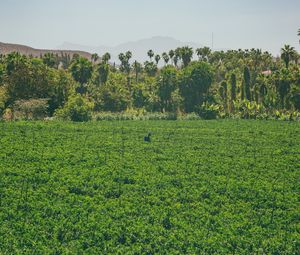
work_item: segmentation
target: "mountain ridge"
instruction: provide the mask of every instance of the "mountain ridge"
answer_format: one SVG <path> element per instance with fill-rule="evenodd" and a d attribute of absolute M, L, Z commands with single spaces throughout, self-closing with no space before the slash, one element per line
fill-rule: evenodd
<path fill-rule="evenodd" d="M 8 54 L 12 52 L 18 52 L 21 54 L 27 55 L 28 56 L 32 55 L 34 57 L 40 57 L 40 55 L 43 55 L 47 53 L 60 54 L 58 55 L 65 54 L 70 55 L 71 58 L 74 54 L 77 54 L 83 57 L 90 59 L 91 57 L 91 53 L 85 51 L 75 50 L 65 49 L 67 50 L 49 49 L 38 49 L 25 45 L 21 44 L 17 44 L 0 42 L 0 54 Z"/>
<path fill-rule="evenodd" d="M 72 42 L 65 42 L 61 45 L 56 48 L 62 50 L 66 49 L 77 50 L 83 50 L 101 55 L 108 51 L 111 54 L 113 62 L 117 62 L 119 53 L 129 51 L 133 53 L 132 59 L 142 62 L 148 60 L 147 53 L 149 49 L 153 50 L 155 54 L 161 54 L 164 52 L 169 52 L 169 50 L 174 49 L 178 47 L 189 46 L 195 49 L 196 48 L 203 47 L 203 45 L 199 43 L 189 42 L 183 42 L 174 38 L 166 36 L 154 36 L 154 37 L 121 43 L 114 46 L 107 46 L 103 45 L 97 46 L 92 46 L 70 43 Z"/>

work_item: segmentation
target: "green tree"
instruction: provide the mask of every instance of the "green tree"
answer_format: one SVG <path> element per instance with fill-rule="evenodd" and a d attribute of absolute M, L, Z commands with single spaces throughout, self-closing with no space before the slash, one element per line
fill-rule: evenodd
<path fill-rule="evenodd" d="M 106 52 L 101 58 L 102 62 L 106 64 L 108 63 L 111 58 L 111 57 L 110 53 Z"/>
<path fill-rule="evenodd" d="M 141 64 L 135 60 L 133 64 L 132 65 L 135 75 L 135 79 L 136 83 L 138 83 L 138 79 L 139 75 L 142 71 L 143 69 Z"/>
<path fill-rule="evenodd" d="M 161 110 L 162 112 L 166 111 L 170 111 L 174 110 L 173 106 L 172 97 L 172 93 L 176 90 L 178 81 L 177 80 L 177 71 L 175 67 L 171 66 L 167 66 L 163 68 L 162 67 L 160 74 L 157 78 L 158 93 Z"/>
<path fill-rule="evenodd" d="M 161 58 L 160 55 L 157 54 L 155 57 L 155 60 L 157 66 Z"/>
<path fill-rule="evenodd" d="M 221 98 L 223 102 L 223 106 L 225 111 L 227 111 L 227 103 L 228 97 L 227 99 L 228 95 L 228 88 L 227 83 L 224 79 L 224 82 L 223 80 L 219 88 L 219 93 Z"/>
<path fill-rule="evenodd" d="M 180 49 L 180 56 L 182 60 L 183 64 L 184 67 L 189 66 L 187 65 L 191 62 L 193 55 L 193 49 L 191 47 L 185 46 Z"/>
<path fill-rule="evenodd" d="M 23 99 L 27 100 L 33 98 L 50 98 L 55 80 L 55 73 L 57 70 L 49 68 L 45 65 L 41 59 L 31 59 L 12 53 L 7 58 L 7 68 L 6 72 L 8 75 L 4 78 L 4 82 L 7 86 L 8 104 L 11 105 L 14 101 Z"/>
<path fill-rule="evenodd" d="M 173 61 L 176 68 L 178 67 L 178 63 L 181 58 L 181 52 L 182 54 L 181 49 L 181 47 L 180 49 L 179 47 L 175 49 L 174 54 Z"/>
<path fill-rule="evenodd" d="M 99 57 L 97 53 L 95 53 L 91 55 L 91 60 L 94 64 L 99 58 Z"/>
<path fill-rule="evenodd" d="M 83 94 L 86 93 L 87 87 L 86 89 L 86 85 L 90 78 L 91 78 L 93 69 L 92 64 L 88 59 L 81 57 L 73 59 L 73 60 L 69 68 L 72 75 L 75 80 L 76 81 L 81 85 L 76 89 L 77 93 Z"/>
<path fill-rule="evenodd" d="M 173 59 L 175 55 L 175 54 L 174 50 L 170 50 L 168 54 L 169 54 L 170 59 L 172 63 L 174 63 L 173 60 Z"/>
<path fill-rule="evenodd" d="M 237 82 L 236 74 L 234 73 L 233 72 L 230 76 L 230 80 L 231 90 L 230 88 L 231 94 L 231 101 L 235 101 L 236 100 L 236 96 Z"/>
<path fill-rule="evenodd" d="M 286 100 L 285 100 L 291 88 L 292 80 L 291 74 L 289 70 L 287 69 L 282 69 L 275 74 L 275 84 L 276 90 L 280 98 L 281 108 L 284 109 L 286 105 Z"/>
<path fill-rule="evenodd" d="M 97 108 L 104 111 L 120 112 L 125 110 L 130 106 L 131 102 L 131 92 L 127 86 L 126 85 L 127 81 L 127 77 L 122 74 L 118 73 L 111 73 L 108 80 L 104 85 L 100 87 L 100 92 L 97 104 L 98 104 Z"/>
<path fill-rule="evenodd" d="M 212 83 L 214 74 L 212 67 L 210 64 L 203 62 L 194 62 L 187 67 L 183 69 L 180 75 L 179 80 L 179 85 L 180 93 L 183 98 L 184 102 L 184 108 L 186 112 L 192 112 L 203 103 L 205 102 L 208 95 L 209 89 Z"/>
<path fill-rule="evenodd" d="M 144 67 L 146 74 L 147 72 L 147 75 L 151 77 L 155 76 L 158 70 L 157 66 L 156 64 L 152 62 L 147 61 L 144 63 Z"/>
<path fill-rule="evenodd" d="M 72 75 L 65 70 L 56 70 L 54 74 L 53 73 L 53 78 L 54 80 L 51 87 L 51 91 L 49 94 L 49 108 L 48 110 L 50 115 L 52 115 L 56 109 L 64 106 L 64 105 L 67 101 L 69 96 L 74 92 L 76 85 L 76 83 L 73 78 Z"/>
<path fill-rule="evenodd" d="M 59 109 L 55 112 L 55 117 L 56 115 L 59 119 L 60 118 L 77 122 L 83 122 L 88 121 L 92 119 L 92 111 L 94 106 L 92 102 L 91 102 L 85 97 L 79 94 L 77 94 L 69 97 L 67 102 L 64 107 Z"/>
<path fill-rule="evenodd" d="M 49 67 L 53 68 L 57 68 L 58 67 L 58 63 L 57 59 L 53 53 L 47 53 L 43 55 L 42 59 L 44 64 L 45 64 Z"/>
<path fill-rule="evenodd" d="M 147 53 L 148 57 L 150 58 L 150 62 L 152 62 L 152 58 L 153 58 L 155 54 L 154 54 L 153 50 L 150 49 Z"/>
<path fill-rule="evenodd" d="M 98 78 L 99 85 L 105 84 L 108 78 L 110 69 L 109 64 L 108 64 L 104 62 L 103 62 L 97 65 L 97 71 L 99 79 Z"/>
<path fill-rule="evenodd" d="M 247 100 L 251 101 L 251 95 L 250 84 L 251 80 L 250 71 L 248 67 L 246 65 L 244 68 L 243 76 L 243 80 L 245 87 L 245 95 Z"/>
<path fill-rule="evenodd" d="M 296 53 L 295 49 L 289 45 L 285 45 L 281 50 L 281 57 L 284 62 L 287 69 L 289 68 L 289 64 L 290 62 L 293 58 Z"/>
<path fill-rule="evenodd" d="M 162 57 L 165 63 L 165 65 L 167 65 L 170 59 L 169 55 L 165 52 L 163 54 L 162 52 Z"/>
<path fill-rule="evenodd" d="M 196 49 L 196 53 L 199 58 L 199 60 L 203 61 L 207 61 L 208 63 L 209 59 L 209 58 L 211 54 L 211 49 L 208 47 L 202 47 L 204 48 L 200 48 Z"/>
<path fill-rule="evenodd" d="M 120 53 L 119 55 L 119 59 L 121 63 L 120 69 L 121 71 L 126 73 L 129 76 L 131 69 L 130 63 L 129 62 L 132 56 L 132 53 L 129 51 L 128 51 L 124 54 L 125 53 Z"/>

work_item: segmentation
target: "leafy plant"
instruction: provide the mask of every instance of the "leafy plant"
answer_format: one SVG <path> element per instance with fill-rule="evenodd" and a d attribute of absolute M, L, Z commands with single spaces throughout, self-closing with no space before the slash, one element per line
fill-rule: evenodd
<path fill-rule="evenodd" d="M 92 111 L 94 106 L 92 102 L 90 102 L 84 97 L 78 94 L 69 97 L 68 101 L 63 108 L 59 109 L 55 112 L 55 116 L 60 119 L 69 120 L 73 121 L 80 122 L 88 121 L 92 119 Z"/>

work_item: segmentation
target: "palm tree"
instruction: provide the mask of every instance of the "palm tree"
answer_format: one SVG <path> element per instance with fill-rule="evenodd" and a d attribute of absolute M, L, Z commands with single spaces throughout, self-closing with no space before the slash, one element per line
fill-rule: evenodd
<path fill-rule="evenodd" d="M 174 54 L 173 60 L 174 62 L 175 67 L 178 67 L 178 62 L 181 58 L 182 57 L 181 53 L 181 49 L 183 49 L 179 47 L 175 49 Z"/>
<path fill-rule="evenodd" d="M 52 68 L 57 67 L 58 67 L 59 63 L 57 63 L 58 61 L 58 57 L 57 57 L 52 53 L 48 53 L 44 54 L 43 58 L 42 56 L 43 63 Z"/>
<path fill-rule="evenodd" d="M 281 58 L 285 63 L 287 69 L 289 68 L 289 64 L 291 60 L 292 60 L 296 53 L 295 49 L 289 45 L 285 45 L 281 50 Z"/>
<path fill-rule="evenodd" d="M 250 71 L 248 67 L 249 66 L 245 66 L 244 68 L 243 77 L 243 82 L 245 87 L 241 88 L 244 89 L 245 95 L 247 100 L 251 101 L 251 93 L 250 86 L 251 78 Z"/>
<path fill-rule="evenodd" d="M 162 57 L 165 63 L 165 65 L 167 65 L 170 59 L 169 55 L 165 52 L 163 54 L 162 52 Z"/>
<path fill-rule="evenodd" d="M 170 50 L 169 52 L 169 56 L 173 64 L 173 58 L 175 55 L 175 54 L 174 50 Z"/>
<path fill-rule="evenodd" d="M 125 54 L 124 53 L 120 53 L 118 56 L 119 59 L 121 63 L 122 65 L 122 63 L 125 59 Z"/>
<path fill-rule="evenodd" d="M 142 70 L 142 66 L 138 61 L 137 63 L 136 59 L 132 65 L 133 69 L 135 73 L 136 81 L 137 84 L 138 82 L 138 78 L 139 72 L 140 74 Z"/>
<path fill-rule="evenodd" d="M 211 54 L 211 49 L 208 47 L 202 47 L 204 48 L 200 48 L 196 49 L 196 53 L 199 58 L 199 60 L 206 61 L 208 62 L 209 58 Z"/>
<path fill-rule="evenodd" d="M 75 81 L 79 82 L 80 86 L 77 88 L 77 92 L 81 94 L 84 94 L 86 91 L 86 86 L 85 86 L 89 79 L 91 78 L 93 69 L 92 64 L 88 59 L 81 57 L 74 59 L 70 67 L 70 70 L 72 75 L 75 80 Z"/>
<path fill-rule="evenodd" d="M 91 59 L 94 64 L 99 58 L 98 54 L 96 53 L 95 53 L 91 55 Z"/>
<path fill-rule="evenodd" d="M 284 109 L 286 105 L 286 98 L 290 91 L 292 82 L 291 75 L 290 71 L 286 69 L 281 69 L 279 73 L 276 75 L 275 80 L 275 85 L 278 95 L 279 93 L 281 105 L 282 109 Z"/>
<path fill-rule="evenodd" d="M 123 72 L 127 73 L 128 75 L 130 74 L 130 70 L 131 68 L 129 62 L 132 56 L 132 53 L 129 51 L 128 51 L 124 54 L 125 53 L 120 53 L 119 56 L 118 56 L 121 63 L 120 70 Z"/>
<path fill-rule="evenodd" d="M 132 56 L 132 52 L 131 51 L 127 51 L 125 54 L 126 57 L 128 61 L 130 60 Z"/>
<path fill-rule="evenodd" d="M 154 54 L 153 50 L 150 49 L 147 53 L 147 55 L 149 56 L 151 63 L 152 61 L 152 59 L 155 54 Z"/>
<path fill-rule="evenodd" d="M 107 64 L 108 62 L 111 58 L 110 52 L 109 54 L 108 52 L 106 53 L 101 57 L 103 58 L 101 58 L 103 63 Z"/>
<path fill-rule="evenodd" d="M 185 67 L 191 62 L 193 55 L 193 49 L 187 46 L 180 48 L 180 56 L 182 60 L 183 64 L 184 68 Z"/>
<path fill-rule="evenodd" d="M 300 28 L 298 31 L 298 35 L 300 38 Z M 299 39 L 299 43 L 300 45 L 300 41 Z"/>
<path fill-rule="evenodd" d="M 155 60 L 157 66 L 161 58 L 160 55 L 157 54 L 155 57 Z"/>
<path fill-rule="evenodd" d="M 154 77 L 156 75 L 158 67 L 157 69 L 157 65 L 155 65 L 155 63 L 147 61 L 144 64 L 144 68 L 145 72 L 149 75 L 147 76 L 151 76 Z"/>
<path fill-rule="evenodd" d="M 175 54 L 173 58 L 173 62 L 176 68 L 178 67 L 178 62 L 180 58 L 179 55 Z"/>

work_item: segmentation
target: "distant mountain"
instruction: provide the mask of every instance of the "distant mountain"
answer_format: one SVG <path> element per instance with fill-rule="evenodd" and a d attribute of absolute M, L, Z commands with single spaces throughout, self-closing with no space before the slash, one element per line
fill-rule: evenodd
<path fill-rule="evenodd" d="M 109 46 L 92 46 L 82 45 L 66 42 L 59 46 L 55 50 L 51 49 L 36 49 L 28 46 L 17 44 L 4 43 L 0 42 L 0 54 L 7 54 L 15 51 L 29 56 L 30 55 L 37 57 L 46 53 L 62 54 L 68 54 L 72 57 L 75 53 L 86 58 L 91 59 L 91 53 L 98 53 L 100 56 L 109 51 L 112 57 L 111 62 L 119 63 L 118 55 L 122 52 L 131 51 L 133 54 L 132 60 L 136 60 L 142 62 L 148 60 L 147 53 L 149 49 L 153 50 L 155 54 L 161 54 L 164 52 L 169 52 L 169 50 L 184 46 L 189 46 L 195 49 L 203 46 L 203 45 L 191 42 L 183 42 L 170 37 L 155 36 L 151 38 L 128 42 L 111 47 Z"/>
<path fill-rule="evenodd" d="M 52 53 L 60 55 L 63 54 L 67 54 L 71 56 L 71 57 L 75 54 L 79 54 L 79 55 L 89 59 L 91 59 L 91 54 L 88 52 L 77 50 L 72 50 L 68 49 L 64 50 L 58 50 L 40 49 L 36 49 L 23 45 L 16 44 L 4 43 L 0 42 L 0 54 L 8 54 L 12 52 L 18 52 L 21 54 L 27 55 L 27 56 L 31 55 L 35 57 L 38 57 L 47 53 Z"/>
<path fill-rule="evenodd" d="M 92 46 L 80 45 L 67 42 L 63 43 L 62 45 L 56 48 L 63 50 L 69 49 L 70 50 L 79 50 L 86 51 L 99 54 L 101 57 L 105 52 L 109 52 L 112 56 L 112 62 L 118 62 L 118 56 L 120 52 L 132 51 L 133 55 L 132 59 L 142 62 L 148 60 L 147 53 L 149 49 L 153 50 L 155 54 L 161 54 L 164 52 L 169 52 L 169 50 L 184 46 L 189 46 L 195 48 L 203 47 L 203 45 L 191 42 L 183 42 L 170 37 L 155 36 L 151 38 L 135 41 L 123 43 L 113 47 L 105 46 Z"/>

